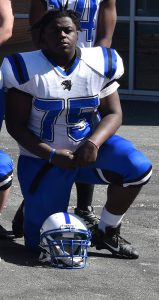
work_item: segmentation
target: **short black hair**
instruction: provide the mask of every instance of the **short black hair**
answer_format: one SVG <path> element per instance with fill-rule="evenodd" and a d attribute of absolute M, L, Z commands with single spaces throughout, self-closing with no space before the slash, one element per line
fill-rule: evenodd
<path fill-rule="evenodd" d="M 39 29 L 41 33 L 50 22 L 54 19 L 60 18 L 63 17 L 70 17 L 75 25 L 77 30 L 78 31 L 82 31 L 82 29 L 80 23 L 80 18 L 78 13 L 72 10 L 68 10 L 64 8 L 59 10 L 56 9 L 52 9 L 45 13 L 43 17 L 31 27 L 31 31 L 35 29 Z"/>

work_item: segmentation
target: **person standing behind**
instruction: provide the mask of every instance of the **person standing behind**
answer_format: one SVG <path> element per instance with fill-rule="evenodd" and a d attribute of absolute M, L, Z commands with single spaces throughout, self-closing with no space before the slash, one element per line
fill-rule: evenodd
<path fill-rule="evenodd" d="M 12 160 L 8 154 L 1 150 L 0 151 L 0 217 L 2 212 L 2 211 L 8 199 L 9 194 L 11 185 L 12 184 L 13 170 L 13 164 Z M 12 11 L 11 1 L 9 0 L 0 0 L 0 46 L 12 36 L 12 31 L 14 19 Z M 0 71 L 0 131 L 1 129 L 4 116 L 4 102 L 3 91 L 3 80 L 1 70 Z M 0 225 L 0 238 L 5 238 L 6 236 L 6 232 L 4 228 Z"/>
<path fill-rule="evenodd" d="M 83 32 L 78 31 L 78 37 L 77 46 L 82 47 L 86 47 L 101 46 L 109 48 L 111 46 L 113 33 L 115 28 L 117 15 L 116 14 L 116 0 L 89 0 L 91 1 L 81 0 L 76 1 L 74 0 L 66 0 L 65 4 L 68 8 L 75 11 L 79 14 L 80 18 L 80 24 Z M 98 223 L 99 219 L 95 214 L 94 210 L 92 206 L 93 197 L 94 185 L 80 183 L 76 183 L 77 195 L 77 208 L 75 208 L 75 213 L 83 218 L 89 228 Z M 59 9 L 61 1 L 49 0 L 32 0 L 31 3 L 29 17 L 31 26 L 37 22 L 48 10 L 53 9 Z M 23 203 L 21 204 L 13 220 L 13 231 L 17 237 L 23 235 L 22 231 L 22 215 Z M 32 32 L 33 41 L 37 48 L 39 48 L 39 30 L 35 28 Z"/>

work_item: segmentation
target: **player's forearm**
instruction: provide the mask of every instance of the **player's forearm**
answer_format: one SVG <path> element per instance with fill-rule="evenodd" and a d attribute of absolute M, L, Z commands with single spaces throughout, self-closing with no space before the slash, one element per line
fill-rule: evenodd
<path fill-rule="evenodd" d="M 111 136 L 116 133 L 116 132 L 121 125 L 122 123 L 122 114 L 120 113 L 116 113 L 114 114 L 110 114 L 102 119 L 101 121 L 93 133 L 90 137 L 91 141 L 96 145 L 99 147 Z"/>
<path fill-rule="evenodd" d="M 101 37 L 100 39 L 96 40 L 94 47 L 95 45 L 95 47 L 99 46 L 103 47 L 110 48 L 112 43 L 112 36 L 110 37 L 106 36 L 108 37 L 102 37 L 104 38 Z"/>
<path fill-rule="evenodd" d="M 112 41 L 112 39 L 116 23 L 116 19 L 111 19 L 113 20 L 108 21 L 103 24 L 102 25 L 102 29 L 98 29 L 100 30 L 98 31 L 95 43 L 95 46 L 100 46 L 107 47 L 107 48 L 111 47 Z"/>
<path fill-rule="evenodd" d="M 103 0 L 105 1 L 101 2 L 100 7 L 98 19 L 97 28 L 97 32 L 96 37 L 95 46 L 99 46 L 110 47 L 112 42 L 112 39 L 114 31 L 116 24 L 117 17 L 116 8 L 116 1 L 114 0 Z"/>
<path fill-rule="evenodd" d="M 116 132 L 122 123 L 122 112 L 119 95 L 117 91 L 113 92 L 115 93 L 110 94 L 110 95 L 100 99 L 100 105 L 98 108 L 98 110 L 101 116 L 101 120 L 95 130 L 90 137 L 93 142 L 99 147 L 112 135 Z"/>
<path fill-rule="evenodd" d="M 31 132 L 27 127 L 23 126 L 20 124 L 12 124 L 8 121 L 6 119 L 6 125 L 8 133 L 24 148 L 33 154 L 43 159 L 48 160 L 49 160 L 50 153 L 52 149 L 50 146 L 40 140 L 40 138 Z"/>
<path fill-rule="evenodd" d="M 38 157 L 47 161 L 50 163 L 62 168 L 67 169 L 72 168 L 73 166 L 73 152 L 67 149 L 54 149 L 43 141 L 41 141 L 39 137 L 32 133 L 27 127 L 18 125 L 16 126 L 9 126 L 7 121 L 6 123 L 8 132 L 23 148 L 27 150 L 31 153 Z"/>

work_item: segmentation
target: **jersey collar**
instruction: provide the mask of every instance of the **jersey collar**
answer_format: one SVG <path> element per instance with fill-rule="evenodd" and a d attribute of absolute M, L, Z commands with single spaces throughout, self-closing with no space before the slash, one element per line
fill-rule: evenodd
<path fill-rule="evenodd" d="M 64 76 L 67 76 L 71 74 L 75 69 L 78 65 L 81 57 L 81 52 L 80 48 L 76 48 L 76 57 L 72 64 L 66 71 L 56 64 L 54 60 L 51 57 L 50 59 L 42 49 L 42 52 L 43 54 L 47 59 L 53 66 L 58 72 Z"/>

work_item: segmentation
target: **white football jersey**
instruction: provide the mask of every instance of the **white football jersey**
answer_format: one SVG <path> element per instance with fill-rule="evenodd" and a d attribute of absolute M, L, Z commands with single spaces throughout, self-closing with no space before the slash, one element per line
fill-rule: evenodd
<path fill-rule="evenodd" d="M 83 31 L 78 33 L 78 40 L 77 45 L 80 47 L 91 47 L 93 46 L 95 41 L 96 35 L 97 20 L 99 11 L 99 5 L 101 1 L 102 0 L 68 0 L 68 9 L 78 12 L 81 22 L 80 20 L 81 27 Z M 54 0 L 45 0 L 47 3 L 47 9 L 58 9 L 59 7 L 59 2 L 61 2 L 63 6 L 66 4 L 67 0 L 58 0 L 60 1 Z"/>
<path fill-rule="evenodd" d="M 71 67 L 66 72 L 52 60 L 48 59 L 41 50 L 30 52 L 18 53 L 5 58 L 2 65 L 2 69 L 4 80 L 4 86 L 8 88 L 13 88 L 23 91 L 32 95 L 32 108 L 30 118 L 28 125 L 29 129 L 43 141 L 48 144 L 53 148 L 58 149 L 69 149 L 74 151 L 84 139 L 88 137 L 93 130 L 93 124 L 92 120 L 100 103 L 100 93 L 101 91 L 108 95 L 113 93 L 117 89 L 118 85 L 115 80 L 123 74 L 123 65 L 122 60 L 114 49 L 96 47 L 94 48 L 85 48 L 77 49 L 77 56 Z M 33 156 L 33 155 L 20 146 L 22 154 Z"/>

